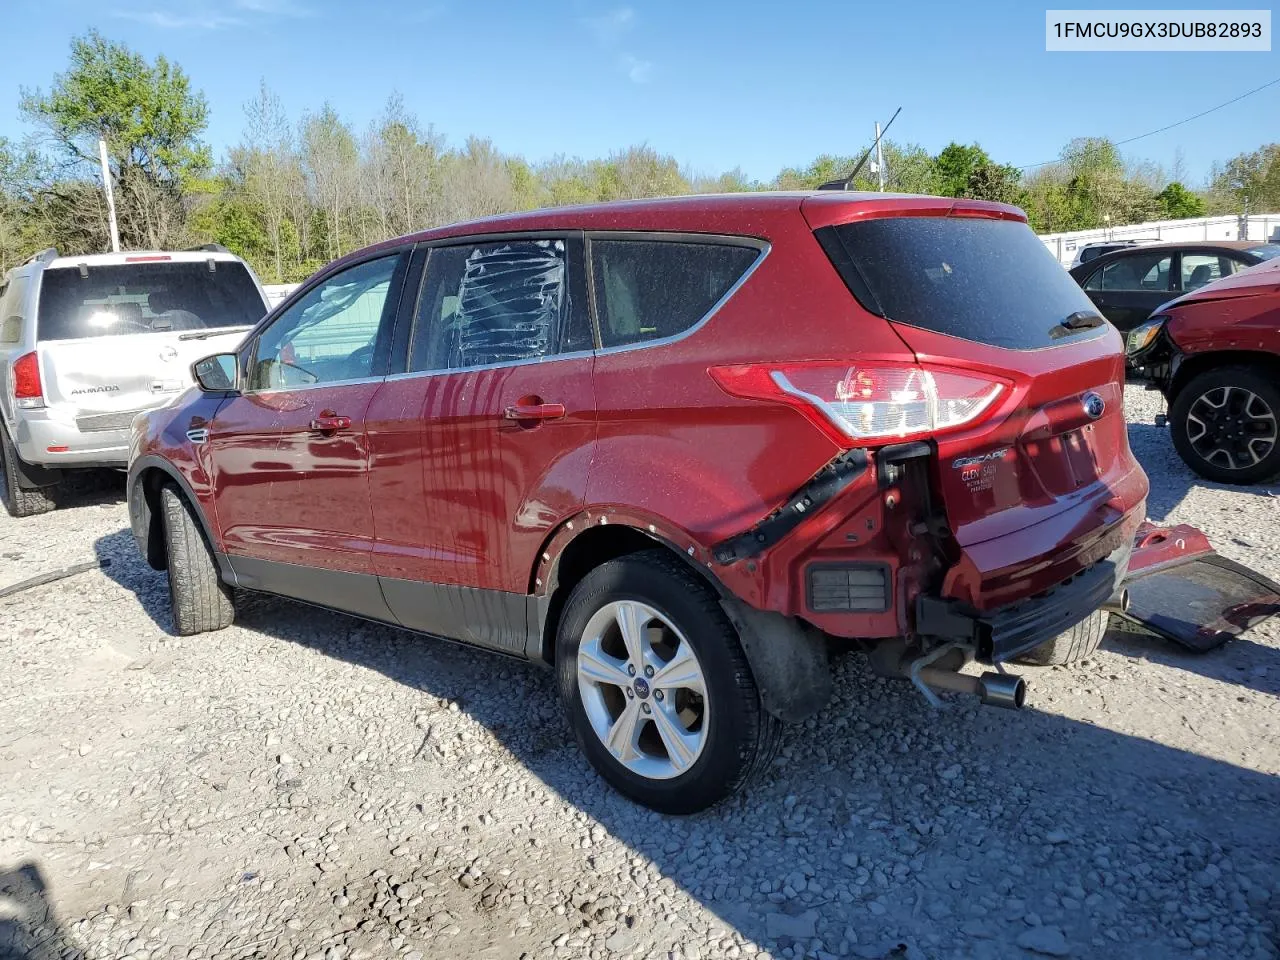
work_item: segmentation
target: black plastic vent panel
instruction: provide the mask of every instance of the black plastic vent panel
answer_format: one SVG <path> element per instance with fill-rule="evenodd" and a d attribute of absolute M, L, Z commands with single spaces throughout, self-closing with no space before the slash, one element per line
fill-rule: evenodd
<path fill-rule="evenodd" d="M 891 597 L 888 566 L 881 564 L 824 564 L 810 566 L 807 570 L 807 589 L 809 609 L 815 612 L 883 612 L 889 609 Z"/>

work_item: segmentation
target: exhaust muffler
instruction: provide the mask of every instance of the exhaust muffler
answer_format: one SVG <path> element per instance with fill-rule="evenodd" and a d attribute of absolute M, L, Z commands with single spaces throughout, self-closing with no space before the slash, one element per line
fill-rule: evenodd
<path fill-rule="evenodd" d="M 1103 605 L 1101 609 L 1110 613 L 1122 614 L 1127 613 L 1130 607 L 1130 597 L 1129 590 L 1125 587 L 1121 587 Z"/>
<path fill-rule="evenodd" d="M 986 671 L 980 677 L 935 667 L 925 666 L 911 672 L 913 679 L 933 691 L 948 691 L 977 696 L 982 704 L 1009 709 L 1020 709 L 1025 705 L 1027 687 L 1023 678 L 1013 675 Z"/>

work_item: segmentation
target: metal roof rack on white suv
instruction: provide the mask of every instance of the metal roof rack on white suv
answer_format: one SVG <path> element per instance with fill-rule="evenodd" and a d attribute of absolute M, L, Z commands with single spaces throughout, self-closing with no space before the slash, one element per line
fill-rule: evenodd
<path fill-rule="evenodd" d="M 24 265 L 39 262 L 50 262 L 58 257 L 59 253 L 55 247 L 49 247 L 34 254 L 24 262 Z"/>

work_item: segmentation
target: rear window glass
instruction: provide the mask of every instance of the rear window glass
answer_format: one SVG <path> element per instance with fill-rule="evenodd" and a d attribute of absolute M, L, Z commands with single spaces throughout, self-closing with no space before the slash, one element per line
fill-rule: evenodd
<path fill-rule="evenodd" d="M 1087 296 L 1025 223 L 981 218 L 931 217 L 874 218 L 831 228 L 848 260 L 832 259 L 865 308 L 894 321 L 976 342 L 1013 349 L 1032 349 L 1063 343 L 1064 336 L 1083 337 L 1097 334 L 1097 328 L 1084 328 L 1072 335 L 1061 323 L 1077 312 L 1097 313 Z"/>
<path fill-rule="evenodd" d="M 684 332 L 706 315 L 746 272 L 761 252 L 756 247 L 711 243 L 655 240 L 592 239 L 591 244 L 592 267 L 602 346 L 609 347 L 660 339 Z"/>
<path fill-rule="evenodd" d="M 216 261 L 216 269 L 211 271 L 206 260 L 195 262 L 164 262 L 87 266 L 88 276 L 83 278 L 78 267 L 50 269 L 43 274 L 38 309 L 38 336 L 43 341 L 171 331 L 190 331 L 255 324 L 266 312 L 266 306 L 246 267 L 237 261 Z"/>
<path fill-rule="evenodd" d="M 1263 260 L 1268 260 L 1280 256 L 1280 245 L 1274 244 L 1265 244 L 1248 248 L 1248 252 L 1258 257 Z"/>

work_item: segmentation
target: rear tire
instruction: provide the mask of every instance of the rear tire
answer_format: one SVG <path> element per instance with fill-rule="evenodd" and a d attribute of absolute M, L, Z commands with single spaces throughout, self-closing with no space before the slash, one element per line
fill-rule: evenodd
<path fill-rule="evenodd" d="M 0 424 L 0 464 L 2 476 L 4 506 L 11 516 L 21 518 L 50 512 L 58 506 L 55 497 L 56 487 L 24 488 L 19 484 L 20 461 L 16 448 L 10 439 L 6 429 Z"/>
<path fill-rule="evenodd" d="M 168 572 L 174 631 L 184 636 L 219 630 L 230 626 L 234 618 L 233 591 L 220 578 L 213 554 L 192 507 L 175 485 L 167 484 L 160 489 L 160 504 L 166 544 Z"/>
<path fill-rule="evenodd" d="M 1197 474 L 1214 482 L 1245 485 L 1265 481 L 1280 473 L 1280 391 L 1271 377 L 1256 368 L 1233 366 L 1213 369 L 1195 376 L 1178 393 L 1171 404 L 1169 420 L 1173 445 L 1183 460 Z M 1258 457 L 1256 462 L 1244 463 L 1253 457 Z"/>
<path fill-rule="evenodd" d="M 1019 663 L 1040 666 L 1069 665 L 1088 658 L 1098 649 L 1107 631 L 1109 616 L 1108 611 L 1096 610 L 1086 619 L 1053 639 L 1016 658 Z"/>
<path fill-rule="evenodd" d="M 580 746 L 594 768 L 610 785 L 632 800 L 665 814 L 688 814 L 702 810 L 737 792 L 769 766 L 780 742 L 782 723 L 764 710 L 757 687 L 736 632 L 712 591 L 682 563 L 659 549 L 621 557 L 595 568 L 573 588 L 558 626 L 556 662 L 560 695 Z M 622 729 L 624 711 L 650 709 L 634 715 L 631 736 L 612 737 L 612 728 Z M 622 625 L 628 611 L 632 611 L 632 634 L 644 638 L 635 645 L 626 643 Z M 628 676 L 627 669 L 638 661 L 657 668 L 652 674 L 643 668 Z M 679 677 L 697 679 L 676 683 L 676 672 L 662 666 L 680 663 Z M 606 732 L 617 746 L 612 750 L 605 743 Z"/>

